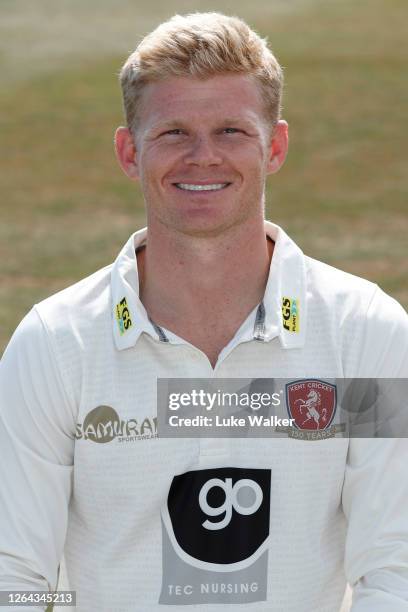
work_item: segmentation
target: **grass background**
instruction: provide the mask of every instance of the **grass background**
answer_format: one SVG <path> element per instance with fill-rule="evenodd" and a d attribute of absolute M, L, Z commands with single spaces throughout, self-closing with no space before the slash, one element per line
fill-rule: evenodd
<path fill-rule="evenodd" d="M 408 192 L 406 130 L 406 110 L 408 98 L 406 25 L 408 14 L 407 0 L 275 0 L 233 1 L 157 0 L 153 3 L 124 0 L 35 0 L 0 0 L 0 162 L 0 355 L 12 332 L 31 305 L 112 261 L 130 233 L 145 223 L 141 193 L 122 174 L 115 161 L 112 144 L 114 128 L 123 122 L 117 72 L 142 35 L 177 11 L 217 10 L 242 16 L 268 40 L 286 71 L 284 114 L 290 125 L 290 152 L 284 168 L 268 182 L 268 217 L 282 225 L 308 254 L 376 282 L 408 307 L 407 242 L 408 219 L 406 209 Z"/>
<path fill-rule="evenodd" d="M 408 97 L 406 25 L 408 14 L 407 0 L 272 0 L 203 2 L 170 0 L 144 4 L 123 0 L 119 4 L 111 0 L 36 0 L 35 4 L 19 0 L 2 0 L 0 7 L 0 131 L 1 135 L 0 216 L 0 355 L 16 325 L 31 305 L 112 261 L 131 232 L 145 223 L 141 191 L 122 174 L 113 155 L 113 131 L 123 120 L 117 75 L 119 68 L 140 37 L 160 21 L 179 11 L 218 10 L 245 17 L 269 42 L 286 72 L 284 115 L 290 126 L 290 151 L 284 168 L 268 181 L 268 218 L 284 226 L 307 254 L 376 282 L 407 307 L 408 303 L 407 253 L 407 179 L 406 110 Z"/>

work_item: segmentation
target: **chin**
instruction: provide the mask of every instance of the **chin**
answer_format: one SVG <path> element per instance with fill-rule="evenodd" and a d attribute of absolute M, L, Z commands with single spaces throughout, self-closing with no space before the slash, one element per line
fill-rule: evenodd
<path fill-rule="evenodd" d="M 174 227 L 178 232 L 188 236 L 200 238 L 214 238 L 225 234 L 243 224 L 243 219 L 224 219 L 213 220 L 203 219 L 192 221 L 191 219 L 183 221 L 177 224 L 177 227 Z"/>

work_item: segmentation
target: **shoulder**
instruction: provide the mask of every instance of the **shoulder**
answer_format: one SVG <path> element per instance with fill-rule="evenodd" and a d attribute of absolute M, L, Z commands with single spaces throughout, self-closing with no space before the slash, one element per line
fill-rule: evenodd
<path fill-rule="evenodd" d="M 69 376 L 77 381 L 84 363 L 91 363 L 95 355 L 99 353 L 105 353 L 113 343 L 111 327 L 111 290 L 110 277 L 112 265 L 109 265 L 78 282 L 37 303 L 19 325 L 11 342 L 17 338 L 23 349 L 36 344 L 40 344 L 47 349 L 58 366 L 64 378 Z"/>
<path fill-rule="evenodd" d="M 342 353 L 349 356 L 345 361 L 353 364 L 353 377 L 358 370 L 360 376 L 402 376 L 408 366 L 408 315 L 400 304 L 374 283 L 354 275 L 345 272 L 311 258 L 305 257 L 307 284 L 307 298 L 308 310 L 312 319 L 322 317 L 329 322 L 334 334 L 338 335 Z"/>
<path fill-rule="evenodd" d="M 355 310 L 357 307 L 356 315 L 361 310 L 367 309 L 370 302 L 378 288 L 377 285 L 372 282 L 341 270 L 309 257 L 305 256 L 305 260 L 308 295 L 309 299 L 315 300 L 326 303 L 328 306 L 335 307 L 346 312 L 348 308 Z"/>
<path fill-rule="evenodd" d="M 20 322 L 13 335 L 10 344 L 21 342 L 29 344 L 40 340 L 41 338 L 56 334 L 71 335 L 82 329 L 90 327 L 99 320 L 110 319 L 111 303 L 111 295 L 110 278 L 112 266 L 111 264 L 76 283 L 62 290 L 35 304 Z"/>
<path fill-rule="evenodd" d="M 113 337 L 111 326 L 111 291 L 110 278 L 112 265 L 98 271 L 84 279 L 36 304 L 23 319 L 15 331 L 3 356 L 2 363 L 3 373 L 18 367 L 22 372 L 31 373 L 30 377 L 49 385 L 49 380 L 62 381 L 62 386 L 72 401 L 76 400 L 80 389 L 83 370 L 86 364 L 92 364 L 112 351 Z"/>
<path fill-rule="evenodd" d="M 393 298 L 385 293 L 377 284 L 352 274 L 343 271 L 309 257 L 305 257 L 307 284 L 307 295 L 309 304 L 324 305 L 338 317 L 337 322 L 341 324 L 347 320 L 353 320 L 356 324 L 369 322 L 375 320 L 377 324 L 385 324 L 394 325 L 398 320 L 402 322 L 406 321 L 407 315 L 401 305 Z"/>
<path fill-rule="evenodd" d="M 54 332 L 66 330 L 77 331 L 91 327 L 102 319 L 110 318 L 111 300 L 111 290 L 110 285 L 112 264 L 99 270 L 91 275 L 36 304 L 34 308 L 46 329 L 50 332 Z"/>

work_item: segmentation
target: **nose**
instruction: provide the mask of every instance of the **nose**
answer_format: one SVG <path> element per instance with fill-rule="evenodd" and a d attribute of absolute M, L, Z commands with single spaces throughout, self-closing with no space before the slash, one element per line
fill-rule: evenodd
<path fill-rule="evenodd" d="M 220 165 L 222 162 L 222 157 L 213 140 L 209 136 L 201 135 L 195 138 L 191 145 L 191 147 L 185 156 L 185 164 L 194 165 L 204 167 L 215 165 Z"/>

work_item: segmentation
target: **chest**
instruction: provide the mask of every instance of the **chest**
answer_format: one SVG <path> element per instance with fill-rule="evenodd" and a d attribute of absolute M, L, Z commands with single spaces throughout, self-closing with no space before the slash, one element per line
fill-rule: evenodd
<path fill-rule="evenodd" d="M 235 329 L 214 328 L 211 324 L 198 329 L 180 329 L 177 334 L 206 355 L 213 369 L 214 368 L 221 352 L 227 345 L 234 336 Z"/>

